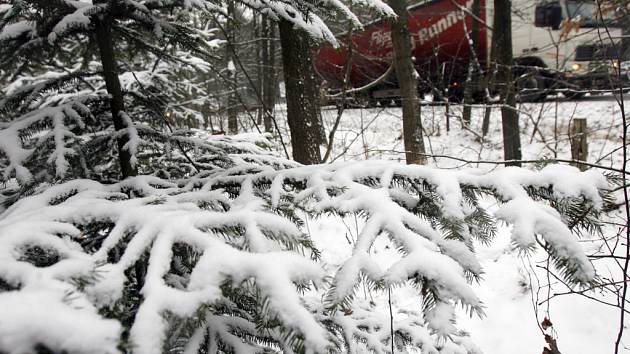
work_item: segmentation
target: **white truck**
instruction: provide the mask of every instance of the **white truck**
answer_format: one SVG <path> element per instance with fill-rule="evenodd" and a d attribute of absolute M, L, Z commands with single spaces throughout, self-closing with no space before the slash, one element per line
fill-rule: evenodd
<path fill-rule="evenodd" d="M 619 22 L 615 20 L 615 11 L 594 1 L 572 0 L 554 0 L 540 3 L 517 0 L 514 4 L 512 32 L 513 36 L 513 55 L 517 64 L 527 66 L 535 66 L 547 68 L 555 80 L 546 82 L 541 88 L 552 87 L 562 90 L 565 96 L 579 97 L 590 91 L 610 90 L 626 83 L 627 77 L 621 55 L 621 43 L 622 33 Z"/>

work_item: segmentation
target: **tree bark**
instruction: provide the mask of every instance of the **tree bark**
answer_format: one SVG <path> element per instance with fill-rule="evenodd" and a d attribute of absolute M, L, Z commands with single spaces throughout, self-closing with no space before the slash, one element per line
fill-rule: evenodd
<path fill-rule="evenodd" d="M 316 164 L 321 162 L 321 155 L 319 147 L 320 130 L 319 115 L 319 90 L 310 52 L 308 34 L 303 31 L 294 28 L 290 22 L 281 19 L 279 23 L 279 29 L 281 45 L 287 106 L 287 118 L 291 135 L 293 159 L 303 164 Z"/>
<path fill-rule="evenodd" d="M 263 75 L 264 67 L 262 66 L 264 61 L 263 54 L 266 43 L 264 39 L 264 31 L 263 24 L 265 20 L 264 15 L 254 15 L 253 19 L 254 35 L 254 39 L 261 39 L 256 42 L 256 59 L 257 63 L 255 68 L 256 70 L 256 96 L 262 98 L 264 97 L 263 88 L 263 84 L 264 80 Z M 258 102 L 259 106 L 257 112 L 256 124 L 260 126 L 263 122 L 263 118 L 265 114 L 264 107 L 264 99 L 262 99 L 262 103 Z"/>
<path fill-rule="evenodd" d="M 100 54 L 101 62 L 103 69 L 103 77 L 105 81 L 107 91 L 110 96 L 110 109 L 115 130 L 118 131 L 128 128 L 127 123 L 122 116 L 124 112 L 124 100 L 118 75 L 118 71 L 112 37 L 112 20 L 106 17 L 95 21 L 95 35 Z M 137 175 L 137 167 L 131 163 L 131 155 L 129 151 L 125 146 L 129 141 L 128 134 L 120 134 L 117 138 L 118 154 L 119 162 L 123 179 L 128 177 Z"/>
<path fill-rule="evenodd" d="M 516 110 L 515 90 L 513 83 L 513 75 L 511 70 L 513 63 L 512 51 L 511 16 L 511 4 L 510 0 L 494 0 L 495 11 L 494 16 L 493 32 L 494 50 L 496 50 L 496 58 L 498 66 L 497 78 L 497 82 L 500 86 L 502 123 L 504 151 L 504 157 L 505 161 L 518 160 L 522 158 L 518 114 Z M 521 166 L 519 162 L 510 162 L 505 165 L 510 165 Z"/>
<path fill-rule="evenodd" d="M 625 61 L 630 60 L 630 12 L 627 10 L 623 11 L 619 17 L 619 24 L 621 28 L 622 36 L 620 43 L 620 49 L 618 54 L 619 58 L 618 57 L 619 61 Z"/>
<path fill-rule="evenodd" d="M 399 84 L 402 103 L 403 127 L 403 134 L 406 158 L 407 164 L 422 164 L 426 163 L 425 151 L 423 139 L 422 126 L 418 93 L 417 76 L 412 58 L 411 47 L 411 38 L 409 32 L 407 23 L 408 19 L 407 0 L 390 0 L 389 4 L 399 17 L 391 21 L 391 35 L 394 52 L 394 67 Z"/>
<path fill-rule="evenodd" d="M 270 21 L 266 16 L 262 18 L 262 33 L 263 39 L 262 55 L 263 77 L 263 81 L 262 85 L 263 89 L 263 96 L 264 108 L 268 110 L 267 114 L 263 114 L 264 126 L 265 132 L 269 133 L 273 132 L 273 125 L 272 118 L 276 101 L 277 83 L 277 79 L 275 73 L 275 53 L 276 51 L 274 26 L 270 25 Z"/>
<path fill-rule="evenodd" d="M 469 36 L 471 54 L 469 57 L 468 68 L 468 72 L 466 80 L 466 85 L 464 89 L 464 106 L 462 116 L 462 118 L 464 125 L 469 126 L 471 121 L 473 97 L 475 90 L 479 89 L 480 79 L 477 54 L 476 52 L 478 47 L 479 33 L 479 22 L 477 19 L 480 15 L 480 0 L 473 0 L 471 12 L 476 17 L 472 19 L 472 27 Z"/>
<path fill-rule="evenodd" d="M 228 88 L 229 90 L 227 102 L 228 130 L 229 134 L 238 134 L 238 126 L 237 107 L 238 103 L 237 94 L 237 83 L 236 66 L 234 62 L 234 48 L 233 48 L 235 36 L 235 30 L 234 16 L 236 15 L 234 0 L 228 0 L 228 13 L 226 25 L 226 54 L 228 74 Z"/>

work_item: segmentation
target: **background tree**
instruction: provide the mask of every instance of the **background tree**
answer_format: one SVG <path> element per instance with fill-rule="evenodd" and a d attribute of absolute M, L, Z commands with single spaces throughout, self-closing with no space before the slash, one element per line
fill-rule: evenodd
<path fill-rule="evenodd" d="M 226 62 L 226 71 L 228 84 L 227 107 L 228 130 L 230 134 L 237 134 L 239 130 L 238 127 L 238 102 L 237 98 L 239 86 L 237 80 L 237 69 L 235 61 L 236 51 L 234 47 L 236 41 L 237 21 L 237 12 L 235 8 L 235 2 L 232 0 L 227 0 L 227 12 L 225 30 L 226 41 L 225 48 L 226 52 L 225 56 Z"/>
<path fill-rule="evenodd" d="M 501 101 L 502 129 L 503 138 L 504 156 L 504 160 L 518 160 L 522 159 L 520 136 L 518 111 L 516 109 L 516 100 L 513 74 L 512 69 L 513 64 L 512 45 L 511 2 L 508 0 L 494 0 L 494 11 L 492 43 L 496 61 L 497 69 L 496 81 L 499 86 Z M 520 162 L 508 162 L 507 165 L 513 165 L 520 166 Z"/>
<path fill-rule="evenodd" d="M 470 29 L 467 28 L 468 43 L 471 49 L 468 65 L 468 71 L 464 91 L 464 106 L 462 112 L 462 120 L 465 125 L 471 125 L 472 105 L 474 102 L 474 95 L 483 90 L 481 86 L 483 79 L 480 63 L 476 53 L 478 47 L 480 28 L 480 23 L 479 19 L 481 11 L 480 2 L 479 0 L 474 0 L 472 4 L 471 12 L 474 16 L 472 19 L 472 24 Z"/>
<path fill-rule="evenodd" d="M 264 104 L 263 109 L 267 109 L 267 113 L 263 115 L 264 127 L 266 132 L 271 132 L 274 130 L 273 126 L 274 110 L 278 88 L 278 84 L 276 70 L 276 28 L 275 23 L 271 21 L 265 16 L 261 16 L 261 25 L 262 29 L 261 33 L 263 38 L 262 43 L 261 61 L 262 67 L 262 75 L 263 75 L 261 88 L 263 93 L 263 100 Z"/>
<path fill-rule="evenodd" d="M 403 135 L 405 150 L 406 160 L 408 164 L 424 164 L 426 161 L 421 119 L 419 95 L 418 94 L 418 76 L 413 63 L 411 51 L 411 37 L 410 37 L 407 23 L 408 19 L 407 0 L 389 0 L 389 4 L 396 13 L 397 17 L 391 20 L 391 35 L 394 52 L 394 67 L 400 90 L 402 105 Z"/>
<path fill-rule="evenodd" d="M 316 164 L 321 162 L 321 155 L 319 146 L 321 128 L 320 124 L 319 89 L 318 80 L 313 65 L 310 52 L 310 44 L 312 40 L 306 33 L 299 29 L 294 29 L 292 24 L 286 20 L 278 23 L 282 53 L 284 80 L 286 94 L 287 114 L 287 119 L 291 133 L 291 139 L 293 151 L 293 159 L 304 164 Z"/>
<path fill-rule="evenodd" d="M 118 65 L 115 54 L 112 29 L 114 18 L 116 4 L 112 2 L 109 6 L 111 10 L 106 13 L 97 15 L 93 22 L 94 26 L 94 33 L 99 49 L 100 59 L 103 69 L 103 75 L 106 85 L 107 91 L 111 98 L 109 103 L 113 125 L 116 131 L 122 131 L 117 140 L 120 168 L 123 178 L 137 175 L 137 170 L 135 163 L 132 159 L 132 153 L 129 145 L 130 141 L 130 134 L 124 130 L 131 129 L 133 124 L 125 111 L 123 95 L 119 78 Z M 97 0 L 93 4 L 107 6 L 108 0 Z"/>

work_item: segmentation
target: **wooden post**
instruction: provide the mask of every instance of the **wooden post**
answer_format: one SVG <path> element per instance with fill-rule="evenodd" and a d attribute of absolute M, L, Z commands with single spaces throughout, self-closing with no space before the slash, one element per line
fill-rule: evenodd
<path fill-rule="evenodd" d="M 573 160 L 582 161 L 586 162 L 588 153 L 587 130 L 587 122 L 585 118 L 578 118 L 574 119 L 570 129 L 571 156 Z M 579 163 L 574 163 L 574 165 L 583 171 L 587 169 L 586 165 Z"/>

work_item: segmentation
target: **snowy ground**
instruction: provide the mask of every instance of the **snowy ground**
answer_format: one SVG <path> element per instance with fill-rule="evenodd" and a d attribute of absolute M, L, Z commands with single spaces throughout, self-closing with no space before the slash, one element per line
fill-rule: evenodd
<path fill-rule="evenodd" d="M 483 264 L 486 273 L 481 283 L 475 288 L 487 307 L 485 319 L 471 318 L 462 312 L 458 317 L 458 326 L 471 334 L 473 340 L 486 354 L 524 354 L 541 353 L 545 344 L 538 324 L 546 316 L 550 317 L 557 335 L 559 348 L 563 353 L 580 354 L 611 353 L 618 328 L 618 310 L 578 295 L 552 296 L 565 290 L 553 278 L 549 279 L 553 286 L 549 291 L 546 272 L 536 266 L 546 265 L 545 255 L 539 252 L 528 258 L 520 257 L 511 250 L 507 228 L 502 227 L 495 241 L 489 246 L 478 245 L 477 253 Z M 589 143 L 589 161 L 608 166 L 621 166 L 621 153 L 615 150 L 620 145 L 621 119 L 619 106 L 612 96 L 602 97 L 595 96 L 579 101 L 562 101 L 520 105 L 523 152 L 523 159 L 537 159 L 545 157 L 570 158 L 570 146 L 568 137 L 570 120 L 574 118 L 587 118 Z M 381 159 L 404 160 L 401 132 L 401 113 L 399 108 L 351 109 L 345 112 L 336 136 L 332 156 L 334 160 Z M 450 132 L 446 128 L 446 109 L 442 106 L 423 106 L 422 112 L 427 152 L 436 155 L 445 155 L 472 160 L 502 160 L 500 113 L 497 107 L 492 112 L 489 135 L 483 144 L 479 142 L 483 108 L 473 108 L 473 118 L 470 130 L 461 129 L 461 106 L 450 106 Z M 343 220 L 327 218 L 309 221 L 309 229 L 318 247 L 326 250 L 324 260 L 332 269 L 352 251 L 349 244 L 356 226 L 351 219 Z M 419 309 L 420 299 L 413 289 L 403 288 L 392 291 L 393 308 Z M 467 164 L 446 158 L 436 158 L 429 161 L 430 165 L 446 168 L 462 167 L 469 168 L 493 169 L 501 167 L 491 164 Z M 374 255 L 386 265 L 395 258 L 395 249 L 386 244 L 380 244 L 373 248 Z M 387 310 L 387 297 L 364 290 L 360 297 L 374 300 L 382 312 Z M 615 264 L 597 263 L 600 274 L 621 274 Z M 335 108 L 324 109 L 324 120 L 327 127 L 332 126 L 336 116 Z M 287 131 L 284 107 L 278 106 L 279 123 Z M 587 253 L 592 252 L 599 243 L 582 240 Z M 591 293 L 597 299 L 615 302 L 614 298 L 606 295 Z M 549 302 L 535 306 L 549 297 L 553 297 Z M 607 229 L 606 234 L 615 233 L 614 229 Z"/>
<path fill-rule="evenodd" d="M 520 104 L 523 152 L 523 159 L 537 159 L 545 157 L 570 158 L 569 125 L 572 118 L 586 118 L 589 132 L 589 161 L 609 166 L 614 162 L 619 165 L 621 161 L 621 154 L 614 155 L 617 159 L 613 161 L 605 155 L 619 146 L 621 130 L 621 118 L 619 105 L 611 95 L 589 97 L 576 101 L 559 100 L 540 103 Z M 449 106 L 450 132 L 446 128 L 446 108 L 442 106 L 422 106 L 422 112 L 426 152 L 435 155 L 448 155 L 471 160 L 503 160 L 500 112 L 499 108 L 494 108 L 491 115 L 489 132 L 483 145 L 479 143 L 482 119 L 485 108 L 480 106 L 474 107 L 471 128 L 467 130 L 462 130 L 461 117 L 462 106 L 458 105 Z M 388 108 L 354 109 L 345 111 L 335 137 L 335 144 L 331 155 L 333 160 L 381 159 L 396 160 L 404 160 L 402 136 L 401 108 Z M 324 121 L 328 132 L 335 120 L 338 111 L 333 107 L 327 107 L 323 109 Z M 455 167 L 462 166 L 462 162 L 441 158 L 431 160 L 429 164 L 438 167 Z M 279 117 L 279 123 L 284 131 L 285 141 L 289 142 L 284 106 L 277 106 L 276 113 Z M 495 166 L 476 165 L 472 166 L 489 169 Z M 630 95 L 624 98 L 630 103 Z M 534 134 L 534 125 L 539 127 Z"/>

